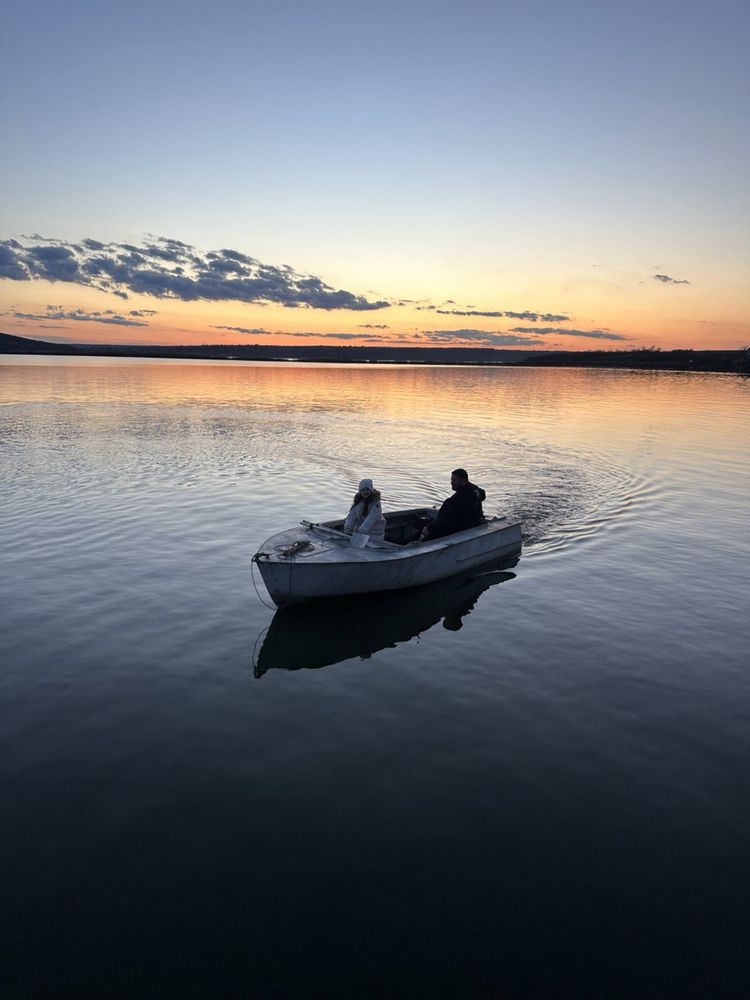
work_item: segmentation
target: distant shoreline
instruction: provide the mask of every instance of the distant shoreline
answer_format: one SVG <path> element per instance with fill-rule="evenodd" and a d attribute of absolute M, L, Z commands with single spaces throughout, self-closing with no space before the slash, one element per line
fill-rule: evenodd
<path fill-rule="evenodd" d="M 750 349 L 738 350 L 705 350 L 679 349 L 668 351 L 648 348 L 629 351 L 550 352 L 541 357 L 535 356 L 509 363 L 515 367 L 567 367 L 689 372 L 708 372 L 750 375 Z"/>
<path fill-rule="evenodd" d="M 0 354 L 21 354 L 69 357 L 121 357 L 184 360 L 227 360 L 304 363 L 424 365 L 458 365 L 488 367 L 564 367 L 707 372 L 750 374 L 750 350 L 696 350 L 688 349 L 665 351 L 653 348 L 624 351 L 537 352 L 507 349 L 475 348 L 384 347 L 264 345 L 185 345 L 172 347 L 163 345 L 60 344 L 0 333 Z"/>

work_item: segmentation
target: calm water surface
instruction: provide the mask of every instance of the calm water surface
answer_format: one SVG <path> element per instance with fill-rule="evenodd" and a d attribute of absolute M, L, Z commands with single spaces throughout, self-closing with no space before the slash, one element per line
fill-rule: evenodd
<path fill-rule="evenodd" d="M 36 997 L 738 997 L 747 995 L 750 682 L 748 663 L 750 382 L 732 376 L 652 373 L 4 358 L 0 363 L 0 774 L 2 778 L 2 997 Z M 286 618 L 265 608 L 254 592 L 249 558 L 268 535 L 301 520 L 343 516 L 360 476 L 373 476 L 388 509 L 441 501 L 457 464 L 489 493 L 485 509 L 521 518 L 527 542 L 519 565 L 494 576 L 457 580 L 396 598 L 368 598 Z"/>

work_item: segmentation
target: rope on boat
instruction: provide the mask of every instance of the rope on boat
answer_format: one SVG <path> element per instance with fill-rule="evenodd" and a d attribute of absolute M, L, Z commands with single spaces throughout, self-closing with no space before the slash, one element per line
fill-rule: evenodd
<path fill-rule="evenodd" d="M 319 546 L 317 550 L 313 542 L 305 539 L 299 539 L 291 544 L 275 546 L 273 551 L 277 553 L 280 557 L 288 560 L 289 572 L 288 592 L 290 597 L 292 592 L 292 571 L 295 560 L 298 556 L 307 556 L 312 555 L 314 551 L 323 552 L 334 546 L 339 546 L 351 543 L 347 535 L 341 538 L 328 536 L 325 545 Z M 254 572 L 255 565 L 258 561 L 258 557 L 263 554 L 262 550 L 274 536 L 272 535 L 263 542 L 251 560 L 251 578 L 257 596 L 261 603 L 270 610 L 275 612 L 277 609 L 275 605 L 268 604 L 261 595 L 256 582 Z M 318 527 L 318 525 L 306 522 L 301 522 L 310 530 Z"/>
<path fill-rule="evenodd" d="M 289 581 L 288 590 L 291 597 L 291 585 L 292 569 L 295 559 L 299 555 L 310 555 L 315 548 L 311 541 L 300 539 L 288 545 L 275 546 L 274 551 L 284 558 L 288 559 L 289 571 Z M 251 560 L 251 578 L 256 595 L 261 603 L 270 610 L 275 612 L 278 607 L 265 601 L 260 592 L 255 577 L 255 565 L 258 561 L 258 557 L 267 544 L 275 536 L 269 536 L 261 545 Z"/>
<path fill-rule="evenodd" d="M 277 546 L 275 550 L 279 552 L 280 556 L 288 558 L 293 557 L 302 552 L 304 552 L 314 548 L 313 543 L 307 540 L 301 539 L 286 546 Z"/>
<path fill-rule="evenodd" d="M 272 535 L 267 538 L 261 545 L 257 551 L 252 557 L 251 562 L 251 578 L 256 595 L 261 603 L 270 610 L 275 612 L 277 610 L 275 606 L 267 603 L 260 594 L 254 575 L 255 565 L 258 560 L 258 556 L 261 552 L 266 544 L 274 536 Z"/>

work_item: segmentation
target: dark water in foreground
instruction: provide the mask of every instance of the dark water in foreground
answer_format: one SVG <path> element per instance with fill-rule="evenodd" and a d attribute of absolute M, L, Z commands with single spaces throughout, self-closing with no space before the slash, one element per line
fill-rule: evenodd
<path fill-rule="evenodd" d="M 592 371 L 321 367 L 46 359 L 0 362 L 0 776 L 3 780 L 1 997 L 738 997 L 747 995 L 750 690 L 748 659 L 750 383 L 735 377 Z M 301 519 L 340 516 L 360 476 L 372 475 L 391 509 L 441 499 L 459 463 L 489 492 L 486 508 L 522 517 L 528 538 L 519 564 L 493 576 L 452 581 L 429 591 L 280 618 L 262 606 L 252 590 L 249 557 L 268 535 Z"/>

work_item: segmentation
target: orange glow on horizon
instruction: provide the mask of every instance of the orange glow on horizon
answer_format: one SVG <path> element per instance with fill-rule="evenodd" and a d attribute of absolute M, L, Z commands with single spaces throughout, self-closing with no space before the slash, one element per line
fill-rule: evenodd
<path fill-rule="evenodd" d="M 122 300 L 92 288 L 43 282 L 23 283 L 0 280 L 1 331 L 38 340 L 100 344 L 187 346 L 200 344 L 290 346 L 354 346 L 469 347 L 520 350 L 622 350 L 653 345 L 665 349 L 739 349 L 750 343 L 745 289 L 723 289 L 720 309 L 706 290 L 648 285 L 619 295 L 598 285 L 578 288 L 574 295 L 535 296 L 527 289 L 523 295 L 486 294 L 480 302 L 472 296 L 472 309 L 434 297 L 426 307 L 415 301 L 377 310 L 329 311 L 255 304 L 157 299 L 141 295 Z M 540 317 L 545 312 L 570 317 L 563 321 L 532 320 L 502 316 L 482 316 L 477 313 L 497 311 L 498 304 L 521 313 L 534 305 Z M 568 329 L 616 334 L 625 339 L 577 336 L 564 332 Z M 73 311 L 110 316 L 110 323 L 72 318 Z M 513 343 L 514 338 L 537 340 L 536 344 Z M 549 328 L 549 332 L 537 335 L 538 328 Z"/>

